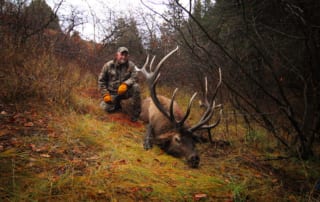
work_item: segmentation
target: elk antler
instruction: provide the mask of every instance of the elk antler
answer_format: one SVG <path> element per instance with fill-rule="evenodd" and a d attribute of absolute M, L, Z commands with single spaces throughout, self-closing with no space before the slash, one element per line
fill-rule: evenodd
<path fill-rule="evenodd" d="M 178 90 L 178 88 L 175 89 L 171 98 L 170 106 L 169 109 L 169 113 L 160 102 L 156 94 L 156 86 L 159 80 L 160 74 L 160 69 L 162 65 L 171 55 L 177 51 L 179 47 L 177 46 L 176 48 L 163 57 L 154 70 L 153 70 L 152 66 L 155 58 L 155 55 L 152 59 L 149 66 L 149 70 L 146 69 L 147 66 L 149 62 L 149 55 L 148 55 L 145 63 L 141 69 L 135 67 L 136 71 L 142 72 L 145 76 L 147 80 L 148 86 L 150 90 L 151 97 L 154 103 L 159 110 L 159 111 L 179 128 L 183 126 L 190 113 L 191 106 L 195 97 L 196 97 L 197 93 L 194 93 L 190 100 L 185 114 L 182 118 L 182 119 L 178 121 L 175 117 L 174 114 L 174 110 L 173 108 L 175 96 Z"/>
<path fill-rule="evenodd" d="M 193 132 L 197 130 L 203 129 L 207 129 L 208 131 L 209 139 L 212 144 L 211 129 L 217 126 L 220 122 L 222 114 L 222 106 L 221 104 L 217 105 L 215 103 L 215 99 L 217 95 L 218 89 L 220 88 L 222 81 L 222 76 L 220 67 L 219 70 L 219 80 L 214 92 L 210 101 L 208 101 L 208 89 L 207 78 L 205 78 L 205 95 L 204 105 L 206 108 L 205 112 L 204 113 L 197 124 L 196 124 L 190 128 L 189 129 L 190 132 Z M 208 123 L 214 114 L 215 110 L 215 109 L 220 108 L 219 117 L 217 121 L 215 123 L 208 125 Z"/>

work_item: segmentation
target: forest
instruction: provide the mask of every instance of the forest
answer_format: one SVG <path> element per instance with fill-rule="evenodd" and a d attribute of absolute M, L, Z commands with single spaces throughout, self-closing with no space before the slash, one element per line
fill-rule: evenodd
<path fill-rule="evenodd" d="M 104 16 L 98 15 L 97 8 L 91 7 L 90 13 L 84 13 L 80 8 L 67 6 L 68 0 L 55 0 L 54 5 L 44 0 L 0 0 L 0 201 L 309 201 L 320 201 L 320 11 L 320 0 L 188 0 L 188 7 L 179 0 L 154 1 L 150 0 L 138 0 L 144 9 L 132 9 L 123 14 L 108 6 L 108 0 L 99 4 L 104 10 Z M 146 152 L 143 148 L 143 139 L 146 129 L 142 121 L 134 122 L 124 113 L 107 114 L 98 106 L 102 99 L 99 92 L 97 79 L 103 65 L 114 58 L 115 50 L 123 45 L 129 49 L 130 59 L 141 68 L 149 55 L 155 57 L 156 62 L 178 46 L 179 50 L 166 60 L 161 69 L 161 77 L 157 86 L 159 94 L 171 97 L 175 88 L 179 88 L 175 99 L 184 110 L 188 108 L 188 102 L 194 93 L 199 92 L 192 105 L 189 120 L 194 125 L 204 113 L 205 98 L 214 96 L 221 109 L 221 116 L 216 112 L 211 123 L 220 120 L 216 127 L 208 130 L 210 136 L 203 136 L 204 142 L 197 144 L 201 160 L 199 168 L 189 168 L 184 159 L 169 156 L 157 146 Z M 93 18 L 95 31 L 90 39 L 83 35 L 79 28 Z M 147 98 L 150 93 L 143 74 L 138 76 L 142 97 Z M 213 91 L 219 82 L 220 70 L 222 82 L 217 92 Z M 166 10 L 156 9 L 158 4 L 164 6 Z M 68 7 L 69 11 L 59 14 Z"/>

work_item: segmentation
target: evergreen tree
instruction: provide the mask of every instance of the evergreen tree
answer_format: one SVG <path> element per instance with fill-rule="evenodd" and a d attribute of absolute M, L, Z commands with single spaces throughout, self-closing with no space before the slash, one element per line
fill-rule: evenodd
<path fill-rule="evenodd" d="M 53 30 L 61 31 L 61 28 L 59 24 L 59 19 L 48 5 L 45 0 L 33 0 L 27 8 L 26 6 L 25 13 L 26 18 L 29 26 L 29 29 L 34 30 L 36 30 L 44 28 L 55 29 Z"/>
<path fill-rule="evenodd" d="M 117 21 L 117 26 L 116 24 L 117 29 L 114 35 L 114 39 L 110 42 L 116 46 L 117 47 L 124 46 L 128 48 L 131 53 L 135 52 L 137 54 L 141 54 L 143 53 L 143 49 L 141 37 L 140 37 L 136 22 L 133 18 L 128 19 L 126 18 L 119 18 Z"/>

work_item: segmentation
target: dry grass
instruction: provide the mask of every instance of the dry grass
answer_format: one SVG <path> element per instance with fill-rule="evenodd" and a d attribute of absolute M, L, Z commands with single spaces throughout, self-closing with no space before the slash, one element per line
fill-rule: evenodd
<path fill-rule="evenodd" d="M 0 138 L 2 147 L 0 151 L 0 201 L 193 201 L 197 200 L 205 201 L 311 201 L 316 197 L 314 192 L 310 191 L 310 184 L 320 176 L 316 161 L 303 163 L 296 159 L 287 159 L 276 161 L 265 161 L 266 158 L 275 158 L 280 155 L 275 152 L 266 152 L 266 148 L 274 146 L 272 142 L 267 143 L 265 133 L 257 131 L 248 138 L 243 127 L 239 125 L 235 134 L 233 126 L 229 128 L 229 133 L 226 138 L 224 124 L 215 130 L 215 140 L 227 138 L 231 142 L 231 146 L 203 144 L 198 146 L 201 154 L 200 169 L 189 169 L 184 160 L 171 157 L 156 147 L 146 152 L 142 146 L 142 141 L 145 130 L 143 123 L 131 123 L 126 115 L 120 114 L 106 115 L 97 107 L 100 101 L 87 90 L 83 90 L 73 95 L 73 104 L 67 107 L 43 106 L 37 106 L 33 103 L 25 109 L 19 109 L 27 120 L 36 123 L 40 118 L 46 123 L 40 127 L 25 127 L 18 122 L 10 123 L 10 116 L 1 117 L 2 122 L 7 124 L 6 128 L 1 128 Z M 186 93 L 179 93 L 178 102 L 185 107 L 189 97 Z M 192 113 L 192 121 L 196 120 L 197 113 Z M 12 118 L 17 114 L 12 111 Z M 306 186 L 301 186 L 304 179 Z M 296 191 L 293 187 L 300 187 Z M 171 92 L 169 89 L 163 92 Z"/>
<path fill-rule="evenodd" d="M 31 98 L 39 100 L 50 100 L 57 103 L 66 104 L 70 102 L 72 93 L 74 91 L 80 86 L 82 87 L 86 84 L 92 85 L 93 80 L 92 75 L 80 69 L 76 63 L 64 62 L 58 59 L 50 53 L 35 53 L 31 52 L 36 50 L 26 50 L 19 53 L 7 50 L 9 56 L 4 58 L 2 69 L 0 76 L 1 81 L 0 100 L 7 102 L 23 102 Z"/>

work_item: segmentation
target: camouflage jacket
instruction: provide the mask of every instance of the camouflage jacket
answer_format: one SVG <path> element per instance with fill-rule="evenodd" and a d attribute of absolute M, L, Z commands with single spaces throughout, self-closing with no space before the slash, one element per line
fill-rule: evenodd
<path fill-rule="evenodd" d="M 102 69 L 98 79 L 98 83 L 99 89 L 103 97 L 106 93 L 108 93 L 112 94 L 116 94 L 118 88 L 121 83 L 126 83 L 129 87 L 133 85 L 133 84 L 137 82 L 137 73 L 135 70 L 135 65 L 133 62 L 129 61 L 127 63 L 118 65 L 114 60 L 112 60 L 106 63 L 105 63 Z"/>

